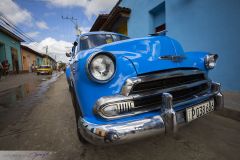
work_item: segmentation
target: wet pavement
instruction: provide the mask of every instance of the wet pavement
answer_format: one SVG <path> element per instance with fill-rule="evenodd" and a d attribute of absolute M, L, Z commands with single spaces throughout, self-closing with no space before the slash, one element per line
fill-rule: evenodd
<path fill-rule="evenodd" d="M 27 111 L 30 111 L 32 107 L 36 105 L 39 101 L 42 96 L 47 90 L 49 87 L 51 83 L 55 82 L 62 73 L 56 73 L 56 72 L 52 75 L 43 75 L 37 76 L 37 79 L 33 81 L 28 81 L 22 84 L 17 87 L 8 89 L 6 90 L 0 91 L 0 132 L 6 127 L 11 124 L 18 120 L 22 115 L 26 115 Z"/>
<path fill-rule="evenodd" d="M 116 160 L 135 159 L 141 160 L 152 159 L 162 160 L 166 159 L 171 160 L 188 159 L 201 160 L 205 159 L 218 160 L 240 160 L 240 121 L 231 117 L 223 116 L 217 112 L 213 112 L 206 116 L 193 121 L 187 125 L 181 127 L 175 136 L 169 136 L 159 135 L 138 141 L 126 144 L 113 146 L 103 146 L 85 145 L 79 142 L 76 131 L 75 117 L 70 95 L 65 77 L 63 74 L 54 82 L 46 86 L 50 87 L 44 91 L 44 94 L 38 95 L 40 88 L 36 88 L 28 92 L 24 92 L 27 97 L 32 97 L 28 101 L 28 107 L 12 107 L 15 109 L 19 109 L 20 115 L 15 122 L 10 124 L 0 131 L 0 150 L 14 151 L 12 156 L 19 155 L 35 155 L 46 156 L 41 159 L 49 159 L 47 155 L 51 153 L 51 159 L 60 160 L 75 160 L 112 159 Z M 20 104 L 26 97 L 16 101 L 16 104 Z M 44 85 L 44 81 L 35 86 Z M 9 154 L 7 151 L 3 154 Z M 0 156 L 1 159 L 1 151 Z"/>

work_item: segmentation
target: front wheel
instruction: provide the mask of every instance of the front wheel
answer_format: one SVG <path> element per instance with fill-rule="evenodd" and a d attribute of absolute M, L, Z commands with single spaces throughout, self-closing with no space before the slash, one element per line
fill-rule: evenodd
<path fill-rule="evenodd" d="M 79 118 L 82 117 L 82 113 L 80 109 L 79 105 L 76 98 L 75 92 L 72 86 L 69 86 L 69 89 L 71 94 L 72 102 L 74 107 L 76 120 L 77 130 L 77 134 L 80 142 L 82 142 L 84 144 L 89 144 L 89 142 L 83 137 L 81 132 L 80 131 L 78 127 L 79 125 Z"/>

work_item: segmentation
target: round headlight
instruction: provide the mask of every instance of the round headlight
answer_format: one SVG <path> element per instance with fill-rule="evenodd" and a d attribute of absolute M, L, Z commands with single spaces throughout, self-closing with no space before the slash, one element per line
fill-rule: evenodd
<path fill-rule="evenodd" d="M 88 63 L 88 71 L 91 78 L 96 81 L 100 83 L 104 83 L 112 79 L 113 76 L 115 72 L 115 60 L 113 56 L 109 54 L 104 54 L 104 53 L 102 54 L 97 54 L 90 58 L 89 62 Z"/>
<path fill-rule="evenodd" d="M 216 63 L 218 56 L 217 54 L 208 54 L 207 56 L 206 54 L 204 61 L 205 61 L 205 65 L 207 69 L 213 69 L 216 65 Z"/>

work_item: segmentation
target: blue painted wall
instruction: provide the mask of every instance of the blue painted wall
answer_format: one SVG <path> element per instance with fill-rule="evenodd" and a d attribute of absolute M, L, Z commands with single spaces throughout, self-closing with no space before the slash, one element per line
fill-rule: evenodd
<path fill-rule="evenodd" d="M 22 60 L 20 50 L 20 42 L 17 41 L 10 37 L 4 33 L 0 32 L 0 43 L 3 44 L 5 49 L 5 53 L 0 53 L 1 54 L 5 54 L 5 56 L 1 56 L 1 61 L 3 57 L 7 58 L 8 61 L 10 65 L 10 71 L 14 70 L 13 69 L 12 61 L 11 48 L 15 48 L 17 51 L 19 65 L 19 69 L 21 72 L 22 68 Z"/>
<path fill-rule="evenodd" d="M 147 35 L 151 33 L 154 33 L 154 23 L 153 16 L 154 16 L 151 11 L 155 9 L 154 8 L 158 7 L 165 0 L 150 0 L 152 1 L 146 0 L 122 0 L 122 3 L 121 1 L 120 6 L 130 8 L 131 10 L 131 14 L 129 19 L 128 20 L 128 36 L 133 37 L 142 37 L 143 35 Z M 163 20 L 159 17 L 163 17 L 166 15 L 162 14 L 164 15 L 160 16 L 157 17 L 159 21 L 161 21 Z"/>
<path fill-rule="evenodd" d="M 165 12 L 165 2 L 162 2 L 160 3 L 149 11 L 150 15 L 150 28 L 149 32 L 151 33 L 155 33 L 156 32 L 155 28 L 166 23 Z"/>
<path fill-rule="evenodd" d="M 240 33 L 240 0 L 200 0 L 202 1 L 194 0 L 167 0 L 166 5 L 166 23 L 168 32 L 167 34 L 179 40 L 182 44 L 186 51 L 200 50 L 213 52 L 218 53 L 220 57 L 217 65 L 216 69 L 212 71 L 210 75 L 213 79 L 222 83 L 224 90 L 231 90 L 240 91 L 240 47 L 239 43 Z"/>
<path fill-rule="evenodd" d="M 128 23 L 128 32 L 130 37 L 141 37 L 153 32 L 155 23 L 166 22 L 167 35 L 171 36 L 180 41 L 186 51 L 207 51 L 219 54 L 220 57 L 216 69 L 211 72 L 210 75 L 214 80 L 223 84 L 223 90 L 240 91 L 240 47 L 239 43 L 240 35 L 240 0 L 166 0 L 165 5 L 165 14 L 158 16 L 157 20 L 153 21 L 153 17 L 151 11 L 162 3 L 162 0 L 123 0 L 120 5 L 131 9 L 131 14 Z M 160 8 L 158 12 L 163 12 Z"/>

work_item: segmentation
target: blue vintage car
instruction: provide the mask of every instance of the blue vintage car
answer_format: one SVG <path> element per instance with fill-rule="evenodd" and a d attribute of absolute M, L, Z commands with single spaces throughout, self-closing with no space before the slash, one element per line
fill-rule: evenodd
<path fill-rule="evenodd" d="M 73 46 L 71 54 L 66 54 L 72 58 L 69 66 L 66 71 L 76 115 L 79 139 L 83 142 L 89 142 L 95 144 L 117 144 L 162 133 L 169 134 L 175 133 L 181 123 L 188 123 L 195 119 L 203 116 L 212 111 L 217 110 L 223 107 L 223 97 L 220 90 L 220 84 L 212 81 L 208 76 L 208 72 L 215 67 L 218 55 L 207 52 L 185 52 L 179 42 L 169 37 L 160 34 L 152 35 L 142 38 L 130 39 L 124 35 L 108 32 L 90 32 L 79 36 Z"/>

